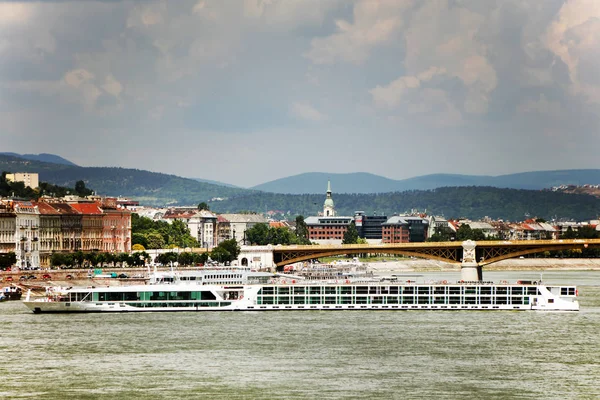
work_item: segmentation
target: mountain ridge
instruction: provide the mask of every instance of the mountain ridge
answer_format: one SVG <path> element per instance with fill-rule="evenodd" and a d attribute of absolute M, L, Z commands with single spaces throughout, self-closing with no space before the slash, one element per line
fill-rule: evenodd
<path fill-rule="evenodd" d="M 570 170 L 534 171 L 494 176 L 486 175 L 432 174 L 397 180 L 363 172 L 351 173 L 332 173 L 312 172 L 300 174 L 275 180 L 251 187 L 250 189 L 272 193 L 289 194 L 306 194 L 325 193 L 327 186 L 327 181 L 331 180 L 332 189 L 334 193 L 360 194 L 375 193 L 400 192 L 408 190 L 428 190 L 443 187 L 470 186 L 486 186 L 502 188 L 537 190 L 546 189 L 556 186 L 571 184 L 575 185 L 592 184 L 600 184 L 600 169 L 578 169 Z"/>

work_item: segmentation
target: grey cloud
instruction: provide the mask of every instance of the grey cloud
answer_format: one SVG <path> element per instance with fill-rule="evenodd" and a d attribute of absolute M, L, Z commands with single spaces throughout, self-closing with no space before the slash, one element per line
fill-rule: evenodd
<path fill-rule="evenodd" d="M 480 173 L 497 174 L 537 169 L 593 167 L 593 151 L 600 143 L 597 133 L 600 94 L 598 24 L 592 13 L 574 13 L 569 10 L 586 10 L 593 2 L 531 1 L 314 1 L 233 2 L 195 1 L 53 2 L 28 2 L 0 18 L 0 122 L 6 152 L 54 152 L 83 165 L 121 165 L 250 185 L 309 170 L 353 171 L 360 169 L 396 178 L 443 171 L 470 173 L 476 164 Z M 438 148 L 451 155 L 467 153 L 468 157 L 445 157 L 425 162 L 419 151 L 396 157 L 400 149 Z M 350 155 L 338 159 L 334 165 L 324 164 L 315 149 L 335 149 L 352 142 Z M 381 150 L 377 157 L 357 166 L 361 148 L 372 144 Z M 289 163 L 290 148 L 302 155 L 304 163 Z M 567 145 L 567 139 L 575 130 L 583 140 Z M 492 158 L 485 149 L 495 150 Z"/>

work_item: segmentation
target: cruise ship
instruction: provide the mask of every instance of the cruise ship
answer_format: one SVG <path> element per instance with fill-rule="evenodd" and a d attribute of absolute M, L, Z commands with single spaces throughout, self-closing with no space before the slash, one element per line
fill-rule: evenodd
<path fill-rule="evenodd" d="M 346 276 L 342 279 L 315 280 L 293 275 L 258 272 L 242 269 L 153 272 L 147 283 L 125 286 L 49 287 L 43 297 L 34 298 L 29 290 L 23 303 L 35 313 L 114 312 L 231 311 L 337 310 L 450 310 L 579 311 L 578 292 L 576 286 L 546 285 L 540 281 L 493 282 L 477 281 L 433 281 L 427 282 L 401 281 L 396 277 L 383 278 Z"/>

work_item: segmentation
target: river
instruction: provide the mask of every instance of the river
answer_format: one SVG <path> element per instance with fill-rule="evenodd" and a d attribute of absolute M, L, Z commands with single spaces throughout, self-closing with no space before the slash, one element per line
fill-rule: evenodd
<path fill-rule="evenodd" d="M 546 271 L 542 276 L 546 283 L 579 284 L 581 312 L 563 313 L 480 311 L 322 311 L 278 312 L 86 314 L 54 315 L 35 315 L 18 302 L 0 302 L 0 398 L 21 399 L 308 399 L 407 399 L 424 398 L 447 399 L 600 399 L 600 271 Z M 540 279 L 540 271 L 486 272 L 486 280 Z M 420 273 L 419 281 L 437 277 L 456 280 L 458 273 Z"/>

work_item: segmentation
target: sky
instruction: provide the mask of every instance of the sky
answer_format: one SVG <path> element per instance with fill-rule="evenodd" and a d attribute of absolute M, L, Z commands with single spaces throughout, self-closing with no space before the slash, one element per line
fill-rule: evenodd
<path fill-rule="evenodd" d="M 0 151 L 57 154 L 81 166 L 116 166 L 214 180 L 246 187 L 305 172 L 370 172 L 396 180 L 434 173 L 494 175 L 543 170 L 599 168 L 600 130 L 600 1 L 516 0 L 399 0 L 383 1 L 312 0 L 42 1 L 0 1 Z"/>

